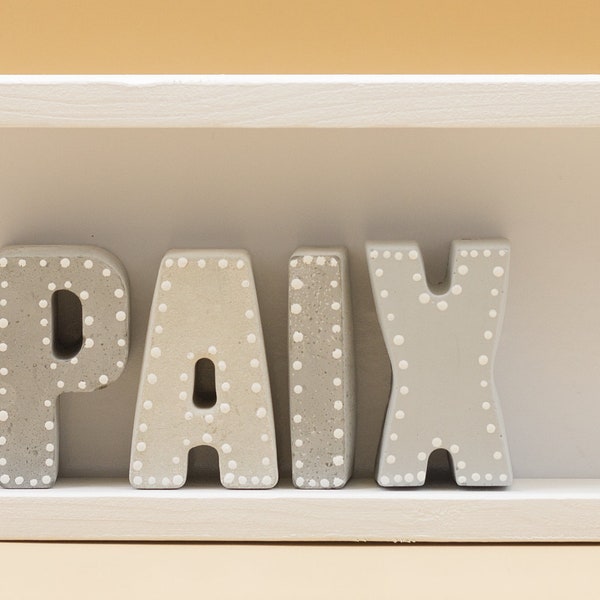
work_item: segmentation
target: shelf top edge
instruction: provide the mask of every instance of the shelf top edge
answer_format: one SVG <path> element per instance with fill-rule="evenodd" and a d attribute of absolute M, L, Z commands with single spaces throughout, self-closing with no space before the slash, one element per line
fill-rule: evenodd
<path fill-rule="evenodd" d="M 46 75 L 0 76 L 0 127 L 87 127 L 292 128 L 525 127 L 600 127 L 600 75 L 584 75 Z"/>

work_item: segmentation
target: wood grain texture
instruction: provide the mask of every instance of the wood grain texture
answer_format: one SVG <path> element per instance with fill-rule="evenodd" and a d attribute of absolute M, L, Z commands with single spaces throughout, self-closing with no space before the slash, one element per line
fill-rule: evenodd
<path fill-rule="evenodd" d="M 267 541 L 511 542 L 600 542 L 600 482 L 596 480 L 517 480 L 508 491 L 460 490 L 453 487 L 430 487 L 419 490 L 392 491 L 379 488 L 371 481 L 354 481 L 342 490 L 294 490 L 290 486 L 267 490 L 226 490 L 220 487 L 173 490 L 134 490 L 123 480 L 61 480 L 51 490 L 0 490 L 0 540 Z"/>
<path fill-rule="evenodd" d="M 395 75 L 316 76 L 189 76 L 165 75 L 161 76 L 0 76 L 0 127 L 234 127 L 257 128 L 306 127 L 330 128 L 429 127 L 600 127 L 600 75 L 576 76 L 404 76 Z"/>

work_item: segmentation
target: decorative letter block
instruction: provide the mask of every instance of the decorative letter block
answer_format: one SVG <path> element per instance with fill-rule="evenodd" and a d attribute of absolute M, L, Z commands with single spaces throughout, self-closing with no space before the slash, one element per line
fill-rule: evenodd
<path fill-rule="evenodd" d="M 129 299 L 127 277 L 124 268 L 114 256 L 99 248 L 84 246 L 21 246 L 4 248 L 0 253 L 0 485 L 10 488 L 49 488 L 55 483 L 58 469 L 58 440 L 57 399 L 62 392 L 90 391 L 104 387 L 119 377 L 127 361 L 128 349 Z M 72 312 L 61 322 L 65 294 Z"/>
<path fill-rule="evenodd" d="M 347 255 L 344 249 L 309 248 L 297 250 L 289 262 L 289 372 L 293 483 L 298 488 L 337 488 L 345 485 L 352 473 L 354 446 L 355 413 L 352 326 Z"/>
<path fill-rule="evenodd" d="M 274 423 L 267 366 L 259 311 L 250 259 L 246 252 L 233 250 L 175 250 L 165 254 L 158 276 L 150 318 L 137 405 L 130 466 L 130 483 L 137 488 L 179 488 L 186 482 L 189 449 L 201 445 L 212 446 L 218 451 L 221 483 L 228 488 L 271 488 L 277 483 L 278 475 Z"/>
<path fill-rule="evenodd" d="M 372 243 L 367 245 L 367 254 L 373 292 L 379 320 L 392 366 L 393 378 L 392 391 L 380 445 L 377 480 L 381 486 L 419 486 L 425 481 L 428 456 L 438 447 L 449 451 L 457 483 L 462 486 L 507 486 L 513 481 L 503 422 L 493 378 L 493 365 L 504 311 L 509 259 L 509 243 L 504 240 L 482 240 L 478 241 L 457 241 L 452 244 L 449 271 L 451 275 L 445 287 L 433 291 L 428 286 L 419 247 L 413 242 L 392 244 Z"/>

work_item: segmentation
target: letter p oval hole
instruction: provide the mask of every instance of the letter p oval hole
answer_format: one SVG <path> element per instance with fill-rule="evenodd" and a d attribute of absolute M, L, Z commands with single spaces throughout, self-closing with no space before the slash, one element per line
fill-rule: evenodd
<path fill-rule="evenodd" d="M 117 258 L 101 248 L 87 246 L 14 246 L 0 250 L 0 485 L 7 488 L 49 488 L 55 483 L 58 469 L 57 399 L 61 393 L 91 391 L 104 387 L 119 377 L 127 361 L 129 329 L 129 299 L 127 275 Z"/>

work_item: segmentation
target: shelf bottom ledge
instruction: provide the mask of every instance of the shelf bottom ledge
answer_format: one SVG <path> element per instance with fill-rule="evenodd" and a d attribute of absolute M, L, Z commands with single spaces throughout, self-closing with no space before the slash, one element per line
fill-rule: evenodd
<path fill-rule="evenodd" d="M 109 541 L 359 542 L 600 542 L 600 479 L 517 479 L 509 489 L 470 489 L 439 485 L 408 489 L 383 489 L 370 480 L 355 480 L 342 490 L 298 490 L 283 484 L 271 490 L 228 490 L 221 487 L 187 487 L 177 490 L 136 490 L 124 479 L 61 479 L 54 488 L 45 490 L 0 490 L 0 540 Z"/>

